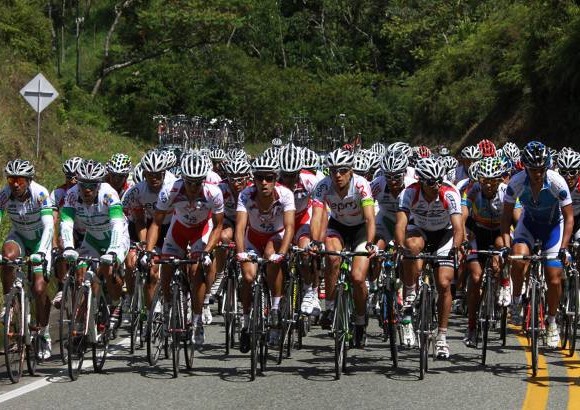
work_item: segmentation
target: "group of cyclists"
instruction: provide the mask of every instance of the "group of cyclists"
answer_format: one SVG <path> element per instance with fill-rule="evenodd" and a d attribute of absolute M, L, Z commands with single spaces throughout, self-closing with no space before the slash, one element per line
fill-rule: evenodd
<path fill-rule="evenodd" d="M 500 148 L 487 139 L 463 148 L 455 157 L 445 146 L 435 150 L 402 142 L 374 144 L 368 150 L 348 145 L 321 155 L 307 148 L 286 144 L 276 137 L 269 148 L 254 158 L 239 148 L 226 151 L 218 148 L 180 153 L 161 147 L 148 151 L 135 166 L 126 154 L 115 153 L 106 163 L 74 157 L 63 162 L 64 183 L 51 192 L 36 182 L 33 163 L 16 158 L 5 165 L 6 186 L 0 193 L 0 218 L 10 218 L 12 225 L 2 247 L 2 260 L 28 255 L 32 268 L 31 288 L 43 343 L 39 355 L 45 360 L 51 356 L 49 317 L 51 306 L 60 307 L 61 291 L 50 301 L 46 288 L 52 271 L 60 287 L 69 265 L 81 256 L 100 259 L 95 287 L 105 282 L 113 325 L 120 320 L 122 301 L 133 293 L 137 268 L 147 269 L 151 275 L 144 288 L 145 303 L 149 309 L 157 286 L 161 286 L 165 301 L 170 299 L 170 281 L 174 268 L 154 264 L 156 258 L 201 255 L 186 269 L 192 297 L 193 342 L 200 348 L 205 342 L 204 327 L 212 323 L 212 300 L 225 273 L 226 251 L 221 245 L 233 244 L 241 272 L 240 298 L 242 309 L 240 352 L 250 351 L 249 318 L 252 300 L 252 285 L 257 267 L 251 255 L 267 258 L 266 279 L 271 295 L 269 317 L 271 343 L 277 343 L 281 326 L 280 309 L 288 254 L 293 245 L 305 250 L 300 270 L 303 280 L 301 314 L 319 316 L 322 329 L 331 329 L 334 313 L 334 295 L 341 262 L 340 257 L 326 254 L 322 275 L 312 262 L 320 251 L 353 250 L 367 253 L 353 258 L 351 276 L 354 305 L 354 347 L 364 348 L 369 317 L 369 294 L 375 291 L 380 265 L 374 261 L 381 250 L 392 249 L 398 253 L 416 255 L 424 251 L 447 257 L 434 264 L 437 294 L 438 328 L 435 341 L 436 354 L 439 359 L 449 359 L 450 347 L 446 337 L 453 299 L 452 286 L 455 282 L 458 296 L 466 286 L 457 274 L 457 261 L 464 258 L 469 282 L 467 289 L 468 322 L 464 342 L 469 348 L 476 345 L 476 317 L 482 274 L 481 260 L 473 250 L 494 248 L 502 253 L 493 260 L 493 270 L 498 276 L 510 255 L 529 255 L 536 240 L 541 240 L 542 250 L 559 256 L 546 263 L 547 303 L 547 346 L 557 348 L 560 337 L 556 318 L 560 297 L 563 266 L 571 260 L 567 245 L 580 237 L 580 153 L 568 147 L 557 151 L 535 140 L 520 148 L 510 141 Z M 423 262 L 403 259 L 399 275 L 402 282 L 403 340 L 410 347 L 417 343 L 410 315 L 417 293 L 417 282 Z M 501 278 L 497 300 L 501 306 L 510 306 L 511 322 L 518 324 L 522 316 L 522 292 L 527 262 L 512 261 L 508 275 Z M 2 289 L 6 299 L 14 280 L 14 266 L 1 266 Z M 82 282 L 87 265 L 78 263 L 77 282 Z M 158 307 L 167 315 L 168 305 Z"/>

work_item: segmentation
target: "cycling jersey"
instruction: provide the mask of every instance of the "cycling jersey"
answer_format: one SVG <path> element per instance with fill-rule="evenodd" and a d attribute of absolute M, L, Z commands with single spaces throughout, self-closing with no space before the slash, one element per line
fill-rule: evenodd
<path fill-rule="evenodd" d="M 24 254 L 23 250 L 27 250 L 31 253 L 37 252 L 41 252 L 45 254 L 45 258 L 49 261 L 52 244 L 52 239 L 54 228 L 53 207 L 48 190 L 44 187 L 34 181 L 30 181 L 28 192 L 28 198 L 23 202 L 13 197 L 10 187 L 6 185 L 0 192 L 0 221 L 7 214 L 12 224 L 11 230 L 6 240 L 12 240 L 18 243 L 21 248 L 21 254 Z"/>
<path fill-rule="evenodd" d="M 55 210 L 59 210 L 63 206 L 65 201 L 66 193 L 69 189 L 66 184 L 63 184 L 53 190 L 50 194 L 51 201 Z"/>
<path fill-rule="evenodd" d="M 396 213 L 398 209 L 399 201 L 398 195 L 395 196 L 393 192 L 390 189 L 385 176 L 379 176 L 370 183 L 372 195 L 377 202 L 378 206 L 377 224 L 381 224 L 383 221 L 394 224 L 396 220 Z M 403 189 L 404 188 L 416 182 L 417 180 L 406 177 L 405 176 Z"/>
<path fill-rule="evenodd" d="M 460 180 L 455 184 L 455 186 L 460 194 L 461 195 L 469 189 L 475 182 L 473 181 L 469 178 L 465 178 Z"/>
<path fill-rule="evenodd" d="M 214 184 L 218 184 L 222 181 L 222 177 L 219 174 L 212 170 L 210 170 L 207 175 L 205 181 L 208 183 Z"/>
<path fill-rule="evenodd" d="M 131 217 L 137 214 L 144 213 L 145 221 L 153 220 L 156 209 L 157 201 L 160 192 L 152 192 L 145 179 L 129 189 L 122 198 L 123 209 Z M 161 189 L 170 190 L 176 180 L 173 174 L 166 172 Z M 163 225 L 171 223 L 171 214 L 167 214 L 163 221 Z"/>
<path fill-rule="evenodd" d="M 543 185 L 536 199 L 533 197 L 527 172 L 520 172 L 512 177 L 507 187 L 504 199 L 506 203 L 515 204 L 518 197 L 524 209 L 522 219 L 529 225 L 538 224 L 551 225 L 555 225 L 563 220 L 561 208 L 572 203 L 570 193 L 566 181 L 557 172 L 547 169 Z"/>
<path fill-rule="evenodd" d="M 399 211 L 403 211 L 413 217 L 413 224 L 418 227 L 426 231 L 435 231 L 443 229 L 448 229 L 451 227 L 450 216 L 454 214 L 461 214 L 461 201 L 459 193 L 456 188 L 451 183 L 445 182 L 440 186 L 438 194 L 435 199 L 429 202 L 424 198 L 420 183 L 416 182 L 404 189 L 399 198 Z"/>
<path fill-rule="evenodd" d="M 212 214 L 224 213 L 224 208 L 223 195 L 218 186 L 206 182 L 203 185 L 203 196 L 192 202 L 188 199 L 186 193 L 183 179 L 178 179 L 172 185 L 166 186 L 164 185 L 159 194 L 156 206 L 158 211 L 173 211 L 173 215 L 172 222 L 177 221 L 182 225 L 186 227 L 194 227 L 206 225 Z"/>
<path fill-rule="evenodd" d="M 469 176 L 467 168 L 462 165 L 458 165 L 454 170 L 454 177 L 455 179 L 451 182 L 458 184 L 460 180 L 461 181 L 469 178 Z"/>
<path fill-rule="evenodd" d="M 461 204 L 469 209 L 469 215 L 478 227 L 490 230 L 499 230 L 500 228 L 502 209 L 507 185 L 500 182 L 495 196 L 491 199 L 486 198 L 483 194 L 480 183 L 476 182 L 464 193 Z M 515 208 L 521 208 L 520 201 L 516 199 Z"/>
<path fill-rule="evenodd" d="M 262 234 L 272 234 L 280 232 L 284 229 L 284 212 L 289 211 L 295 211 L 295 207 L 294 196 L 290 190 L 284 186 L 276 184 L 273 191 L 274 201 L 268 210 L 264 211 L 260 210 L 256 199 L 257 191 L 256 185 L 244 189 L 238 196 L 237 212 L 246 212 L 248 215 L 248 223 L 249 229 Z"/>
<path fill-rule="evenodd" d="M 92 204 L 84 203 L 77 184 L 68 190 L 63 208 L 61 210 L 61 235 L 64 248 L 74 247 L 73 227 L 79 223 L 86 229 L 85 238 L 81 247 L 86 248 L 88 254 L 95 257 L 95 250 L 98 254 L 115 252 L 119 263 L 124 260 L 129 244 L 128 230 L 120 199 L 115 189 L 107 183 L 101 183 L 97 194 Z"/>
<path fill-rule="evenodd" d="M 580 180 L 579 178 L 573 189 L 570 193 L 571 195 L 573 210 L 574 216 L 576 217 L 580 216 Z"/>
<path fill-rule="evenodd" d="M 326 177 L 317 184 L 312 197 L 313 203 L 313 207 L 322 207 L 327 206 L 330 210 L 330 217 L 342 224 L 348 226 L 352 226 L 361 224 L 365 222 L 362 208 L 366 206 L 374 206 L 374 200 L 372 196 L 371 189 L 369 182 L 363 177 L 353 174 L 349 184 L 348 192 L 342 199 L 334 188 L 331 177 Z"/>
<path fill-rule="evenodd" d="M 304 220 L 311 208 L 311 195 L 315 188 L 318 182 L 315 175 L 314 175 L 309 172 L 304 171 L 300 172 L 298 181 L 293 190 L 296 212 L 295 216 L 297 224 L 303 224 L 308 222 L 310 218 L 306 221 Z"/>

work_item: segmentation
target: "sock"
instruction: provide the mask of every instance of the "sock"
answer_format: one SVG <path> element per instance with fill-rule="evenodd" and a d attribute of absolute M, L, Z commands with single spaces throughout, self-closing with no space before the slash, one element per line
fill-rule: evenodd
<path fill-rule="evenodd" d="M 513 302 L 515 305 L 519 305 L 521 304 L 522 296 L 520 295 L 518 296 L 514 296 L 513 298 Z"/>
<path fill-rule="evenodd" d="M 279 305 L 281 297 L 279 295 L 278 297 L 274 296 L 273 298 L 272 296 L 272 309 L 279 309 Z"/>
<path fill-rule="evenodd" d="M 366 319 L 364 314 L 362 315 L 356 315 L 355 321 L 355 325 L 365 325 Z"/>
<path fill-rule="evenodd" d="M 334 301 L 326 301 L 325 304 L 326 309 L 329 310 L 334 310 Z"/>
<path fill-rule="evenodd" d="M 556 323 L 556 317 L 551 315 L 547 315 L 547 320 L 548 324 L 551 324 Z"/>
<path fill-rule="evenodd" d="M 447 328 L 441 328 L 441 326 L 438 330 L 437 340 L 439 340 L 445 342 L 446 342 L 446 340 Z"/>
<path fill-rule="evenodd" d="M 201 314 L 194 314 L 193 317 L 193 322 L 195 325 L 200 324 L 202 323 L 201 318 Z"/>
<path fill-rule="evenodd" d="M 210 293 L 206 293 L 204 297 L 204 301 L 203 303 L 204 305 L 208 305 L 210 301 L 210 297 L 211 295 Z"/>

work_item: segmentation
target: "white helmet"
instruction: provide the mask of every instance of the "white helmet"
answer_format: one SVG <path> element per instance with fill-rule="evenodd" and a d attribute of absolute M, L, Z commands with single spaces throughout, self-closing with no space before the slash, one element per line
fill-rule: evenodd
<path fill-rule="evenodd" d="M 375 170 L 379 168 L 380 166 L 382 155 L 373 151 L 368 151 L 370 152 L 367 152 L 366 156 L 369 162 L 370 170 Z"/>
<path fill-rule="evenodd" d="M 103 180 L 107 173 L 104 165 L 97 161 L 91 159 L 87 160 L 83 160 L 78 169 L 78 180 L 81 182 L 100 182 Z"/>
<path fill-rule="evenodd" d="M 520 156 L 520 150 L 516 144 L 512 142 L 506 142 L 502 148 L 503 150 L 503 154 L 509 158 L 510 160 L 515 161 L 519 160 Z"/>
<path fill-rule="evenodd" d="M 205 178 L 211 169 L 212 167 L 211 161 L 204 155 L 188 154 L 182 158 L 181 163 L 181 173 L 183 177 L 190 178 Z"/>
<path fill-rule="evenodd" d="M 70 176 L 76 175 L 79 166 L 82 161 L 82 157 L 72 157 L 68 159 L 63 163 L 62 168 L 64 174 Z"/>
<path fill-rule="evenodd" d="M 239 158 L 246 159 L 247 156 L 244 150 L 242 149 L 236 148 L 232 148 L 234 149 L 229 150 L 227 154 L 228 159 L 232 160 L 235 159 Z"/>
<path fill-rule="evenodd" d="M 140 162 L 133 168 L 132 174 L 132 178 L 135 184 L 136 184 L 140 182 L 144 179 L 143 172 L 143 168 Z"/>
<path fill-rule="evenodd" d="M 29 178 L 33 178 L 35 174 L 35 170 L 33 165 L 30 161 L 21 159 L 15 159 L 8 162 L 6 166 L 4 171 L 6 176 L 20 176 Z"/>
<path fill-rule="evenodd" d="M 251 166 L 252 173 L 267 172 L 271 173 L 274 172 L 278 173 L 280 166 L 279 168 L 279 163 L 277 157 L 271 156 L 261 155 L 254 160 Z"/>
<path fill-rule="evenodd" d="M 368 156 L 367 156 L 363 153 L 357 153 L 354 157 L 354 162 L 352 167 L 354 172 L 359 173 L 366 173 L 369 171 L 370 167 L 370 162 Z"/>
<path fill-rule="evenodd" d="M 171 168 L 177 165 L 178 160 L 177 159 L 176 153 L 172 150 L 168 149 L 169 150 L 164 150 L 163 152 L 164 156 L 165 154 L 166 168 Z"/>
<path fill-rule="evenodd" d="M 149 150 L 143 157 L 140 162 L 143 168 L 143 171 L 150 172 L 160 172 L 165 170 L 168 168 L 167 163 L 168 154 L 166 153 L 170 151 Z"/>
<path fill-rule="evenodd" d="M 319 166 L 320 160 L 320 158 L 316 152 L 312 150 L 307 148 L 303 148 L 302 152 L 303 160 L 303 167 L 310 170 L 315 169 Z"/>
<path fill-rule="evenodd" d="M 279 150 L 279 163 L 281 172 L 294 173 L 300 171 L 303 167 L 303 158 L 302 153 L 300 149 L 292 145 L 288 145 L 283 147 Z"/>
<path fill-rule="evenodd" d="M 384 155 L 387 149 L 386 148 L 384 144 L 380 142 L 376 142 L 371 146 L 370 151 L 374 152 L 380 155 L 380 156 Z"/>
<path fill-rule="evenodd" d="M 387 153 L 383 158 L 381 162 L 381 167 L 385 173 L 390 174 L 398 174 L 406 171 L 406 170 L 409 165 L 408 156 L 404 154 L 401 150 L 395 150 Z"/>
<path fill-rule="evenodd" d="M 329 167 L 352 167 L 354 162 L 354 154 L 350 151 L 339 148 L 331 152 L 330 152 L 326 159 L 326 165 Z"/>
<path fill-rule="evenodd" d="M 478 180 L 479 172 L 478 170 L 479 166 L 479 161 L 475 161 L 469 166 L 468 171 L 468 176 L 471 181 L 476 181 Z"/>
<path fill-rule="evenodd" d="M 477 146 L 465 146 L 461 151 L 460 155 L 462 159 L 474 160 L 478 160 L 482 158 L 483 157 L 481 152 Z"/>
<path fill-rule="evenodd" d="M 271 143 L 273 147 L 279 148 L 280 147 L 283 145 L 282 139 L 277 137 L 273 139 L 272 139 Z"/>
<path fill-rule="evenodd" d="M 557 165 L 559 169 L 572 170 L 580 169 L 580 153 L 577 152 L 571 149 L 562 149 L 559 154 L 557 160 Z"/>
<path fill-rule="evenodd" d="M 251 169 L 250 165 L 246 159 L 238 158 L 225 162 L 224 166 L 224 170 L 227 175 L 245 175 L 249 174 Z"/>
<path fill-rule="evenodd" d="M 415 169 L 419 179 L 426 180 L 430 180 L 442 178 L 446 173 L 446 172 L 440 162 L 436 159 L 432 157 L 426 157 L 424 158 L 420 158 L 417 163 Z"/>
<path fill-rule="evenodd" d="M 226 154 L 224 150 L 220 148 L 218 148 L 211 151 L 210 150 L 209 156 L 210 160 L 215 161 L 222 161 L 226 159 Z"/>
<path fill-rule="evenodd" d="M 445 168 L 445 172 L 448 172 L 458 167 L 458 161 L 455 157 L 449 156 L 442 156 L 444 157 L 440 157 L 442 164 Z"/>
<path fill-rule="evenodd" d="M 411 157 L 409 156 L 413 155 L 413 150 L 411 146 L 407 143 L 403 142 L 397 142 L 390 144 L 387 148 L 387 152 L 394 152 L 399 151 L 403 152 L 406 156 Z"/>

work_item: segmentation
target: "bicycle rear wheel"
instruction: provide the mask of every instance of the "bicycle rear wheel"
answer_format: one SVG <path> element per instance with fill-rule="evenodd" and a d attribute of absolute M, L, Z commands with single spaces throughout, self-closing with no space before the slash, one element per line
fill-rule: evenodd
<path fill-rule="evenodd" d="M 173 378 L 178 378 L 181 344 L 182 338 L 181 329 L 182 331 L 181 320 L 182 315 L 181 308 L 181 298 L 180 296 L 181 290 L 179 286 L 174 286 L 172 289 L 172 299 L 170 319 L 171 348 L 172 362 Z"/>
<path fill-rule="evenodd" d="M 580 299 L 579 296 L 580 289 L 579 278 L 578 272 L 575 272 L 572 278 L 569 289 L 569 307 L 571 314 L 569 319 L 570 327 L 570 349 L 569 356 L 573 356 L 575 352 L 576 346 L 577 333 L 578 323 L 578 315 Z"/>
<path fill-rule="evenodd" d="M 69 323 L 69 327 L 67 349 L 67 360 L 69 377 L 74 381 L 78 379 L 83 364 L 87 343 L 87 331 L 89 312 L 89 293 L 88 288 L 82 286 L 75 291 L 75 300 L 71 320 Z"/>
<path fill-rule="evenodd" d="M 108 354 L 109 340 L 109 335 L 110 315 L 108 306 L 104 295 L 101 293 L 95 302 L 95 306 L 93 308 L 95 313 L 93 317 L 95 323 L 93 327 L 96 331 L 92 347 L 92 353 L 93 367 L 96 372 L 102 372 Z"/>
<path fill-rule="evenodd" d="M 420 379 L 423 380 L 428 367 L 428 363 L 429 345 L 431 314 L 430 310 L 431 306 L 430 293 L 427 285 L 423 285 L 420 294 L 419 326 L 418 327 L 419 331 L 420 355 Z"/>
<path fill-rule="evenodd" d="M 4 333 L 3 337 L 5 353 L 5 361 L 9 378 L 13 383 L 17 383 L 22 375 L 25 350 L 24 341 L 24 330 L 22 326 L 24 319 L 24 313 L 22 303 L 22 293 L 21 289 L 13 288 L 8 297 L 4 302 L 6 305 L 6 309 L 4 319 Z"/>
<path fill-rule="evenodd" d="M 250 377 L 251 381 L 255 380 L 259 359 L 260 343 L 258 339 L 262 336 L 258 328 L 260 319 L 258 318 L 262 315 L 261 311 L 262 301 L 261 303 L 262 294 L 261 285 L 255 284 L 252 307 L 250 318 L 251 359 Z"/>
<path fill-rule="evenodd" d="M 59 323 L 58 327 L 59 341 L 59 346 L 62 363 L 67 365 L 68 360 L 67 356 L 68 352 L 67 346 L 69 325 L 71 320 L 74 300 L 74 279 L 72 278 L 67 278 L 63 285 L 61 304 L 59 315 Z"/>
<path fill-rule="evenodd" d="M 344 285 L 341 284 L 337 286 L 336 293 L 336 298 L 333 328 L 335 347 L 334 353 L 335 369 L 335 377 L 338 381 L 340 379 L 345 367 L 346 353 L 346 341 L 349 317 L 348 319 L 348 310 L 346 304 Z"/>
<path fill-rule="evenodd" d="M 150 365 L 154 366 L 157 362 L 166 342 L 166 335 L 164 329 L 163 304 L 164 302 L 160 285 L 156 287 L 149 312 L 147 323 L 147 332 L 146 339 L 147 357 Z"/>
<path fill-rule="evenodd" d="M 537 375 L 538 363 L 538 350 L 539 328 L 539 291 L 537 283 L 533 282 L 531 292 L 530 309 L 530 331 L 531 345 L 532 367 L 532 374 L 534 378 Z"/>

